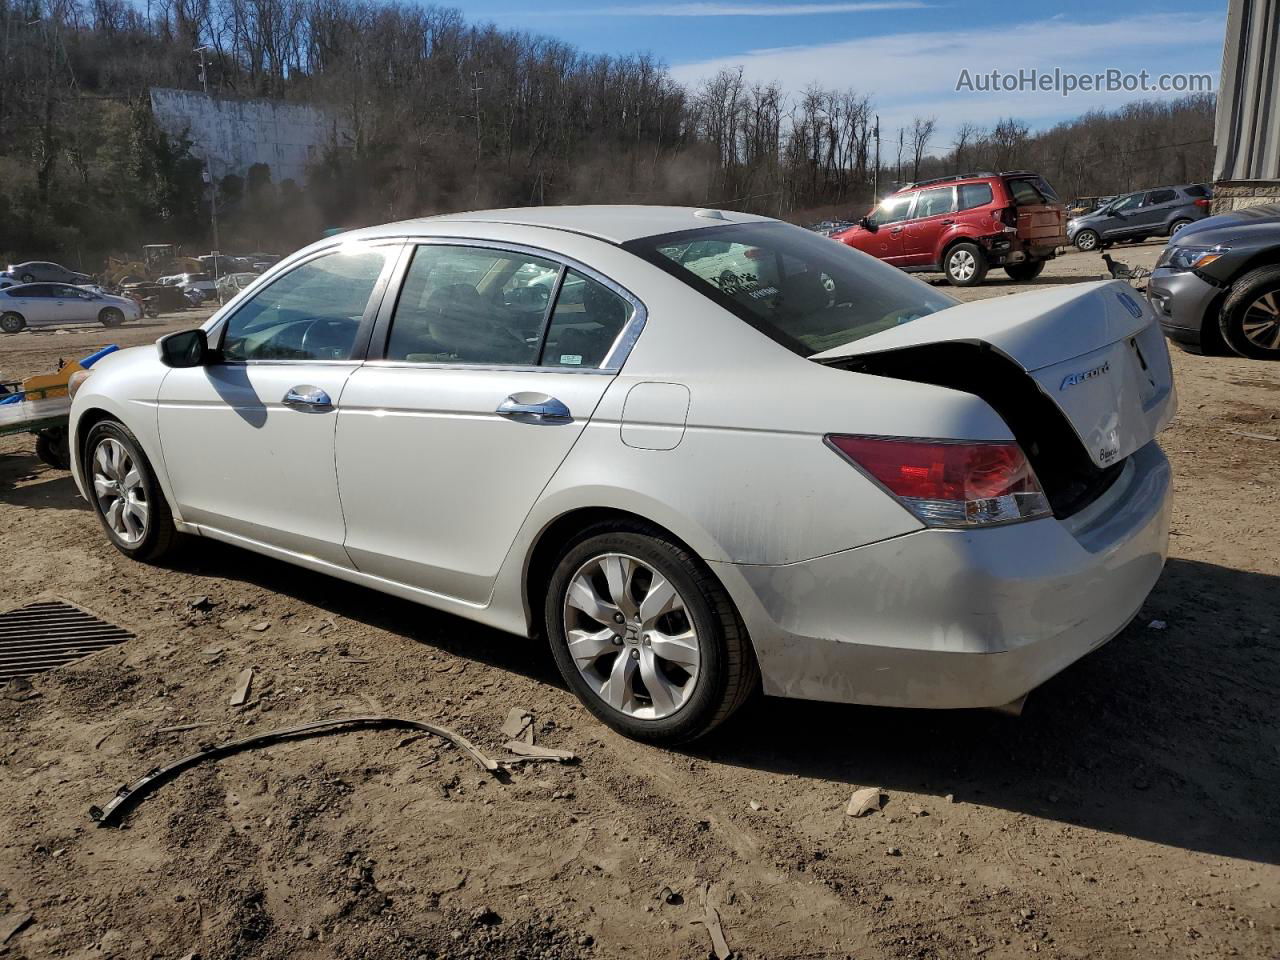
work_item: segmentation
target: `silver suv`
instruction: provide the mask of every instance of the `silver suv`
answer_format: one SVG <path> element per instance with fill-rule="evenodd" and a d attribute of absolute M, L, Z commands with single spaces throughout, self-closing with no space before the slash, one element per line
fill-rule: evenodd
<path fill-rule="evenodd" d="M 1119 196 L 1092 212 L 1067 221 L 1067 236 L 1081 251 L 1094 251 L 1122 241 L 1138 242 L 1154 235 L 1172 236 L 1185 226 L 1210 215 L 1211 188 L 1203 183 L 1149 189 Z"/>

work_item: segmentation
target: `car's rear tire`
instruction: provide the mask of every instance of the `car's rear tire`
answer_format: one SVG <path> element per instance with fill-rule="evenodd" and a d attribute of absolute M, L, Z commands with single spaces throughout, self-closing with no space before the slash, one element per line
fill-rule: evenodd
<path fill-rule="evenodd" d="M 1223 304 L 1219 319 L 1219 329 L 1224 340 L 1237 354 L 1251 359 L 1280 360 L 1280 266 L 1272 265 L 1255 269 L 1236 280 Z"/>
<path fill-rule="evenodd" d="M 702 562 L 662 530 L 645 525 L 613 523 L 591 527 L 564 549 L 551 577 L 543 616 L 554 658 L 567 685 L 596 717 L 625 736 L 652 743 L 673 744 L 700 738 L 725 721 L 758 686 L 758 672 L 746 630 L 724 588 Z"/>
<path fill-rule="evenodd" d="M 1170 227 L 1169 234 L 1170 238 L 1174 236 L 1181 230 L 1194 221 L 1188 219 L 1180 219 L 1173 222 Z"/>
<path fill-rule="evenodd" d="M 114 327 L 119 326 L 124 323 L 125 319 L 123 312 L 117 308 L 109 307 L 102 310 L 99 315 L 99 321 L 106 327 Z"/>
<path fill-rule="evenodd" d="M 956 244 L 947 251 L 943 266 L 948 282 L 955 286 L 966 287 L 979 285 L 985 279 L 989 266 L 984 253 L 978 245 L 970 242 L 962 242 Z"/>
<path fill-rule="evenodd" d="M 1090 252 L 1098 248 L 1101 240 L 1100 235 L 1095 231 L 1091 229 L 1085 229 L 1076 234 L 1074 241 L 1075 246 L 1080 250 L 1086 252 Z"/>
<path fill-rule="evenodd" d="M 143 562 L 156 562 L 174 549 L 179 536 L 174 524 L 171 511 L 150 464 L 135 436 L 122 424 L 113 420 L 102 420 L 91 427 L 84 441 L 82 471 L 90 501 L 111 543 L 124 555 Z"/>
<path fill-rule="evenodd" d="M 18 333 L 26 327 L 26 322 L 24 317 L 20 313 L 9 311 L 0 316 L 0 331 L 7 333 Z"/>
<path fill-rule="evenodd" d="M 1045 260 L 1030 260 L 1019 263 L 1006 265 L 1004 269 L 1007 275 L 1016 282 L 1027 282 L 1035 279 L 1043 272 L 1045 265 Z"/>

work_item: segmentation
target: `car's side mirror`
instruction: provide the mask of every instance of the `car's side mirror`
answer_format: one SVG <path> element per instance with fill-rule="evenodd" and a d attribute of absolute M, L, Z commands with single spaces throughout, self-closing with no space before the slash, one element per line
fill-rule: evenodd
<path fill-rule="evenodd" d="M 871 232 L 876 232 L 878 229 L 876 222 L 868 216 L 863 216 L 858 222 L 859 226 Z"/>
<path fill-rule="evenodd" d="M 172 368 L 186 368 L 206 365 L 211 359 L 207 335 L 203 329 L 196 329 L 177 332 L 161 338 L 158 343 L 161 359 L 164 364 Z"/>

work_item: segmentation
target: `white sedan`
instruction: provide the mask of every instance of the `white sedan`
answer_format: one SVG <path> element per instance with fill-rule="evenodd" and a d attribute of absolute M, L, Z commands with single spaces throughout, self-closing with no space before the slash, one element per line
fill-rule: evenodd
<path fill-rule="evenodd" d="M 77 385 L 71 419 L 74 476 L 112 543 L 126 555 L 154 562 L 185 535 L 215 538 L 523 636 L 546 638 L 568 685 L 600 719 L 628 735 L 661 743 L 695 738 L 724 721 L 751 693 L 925 708 L 1005 707 L 1126 627 L 1160 575 L 1167 549 L 1171 472 L 1155 438 L 1175 413 L 1169 354 L 1150 308 L 1120 282 L 1093 282 L 965 305 L 872 258 L 794 226 L 743 214 L 656 207 L 553 207 L 452 215 L 343 233 L 290 256 L 221 309 L 204 327 L 106 357 Z M 689 244 L 707 240 L 761 267 L 734 285 L 689 267 Z"/>
<path fill-rule="evenodd" d="M 97 289 L 57 283 L 27 283 L 0 289 L 0 332 L 16 333 L 26 328 L 71 323 L 90 322 L 112 327 L 142 318 L 142 309 L 135 300 L 105 293 Z"/>

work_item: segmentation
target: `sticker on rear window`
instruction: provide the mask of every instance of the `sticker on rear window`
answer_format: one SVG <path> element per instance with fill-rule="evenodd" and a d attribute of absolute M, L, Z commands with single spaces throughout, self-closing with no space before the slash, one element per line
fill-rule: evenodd
<path fill-rule="evenodd" d="M 581 365 L 583 359 L 581 355 L 561 355 L 559 361 L 561 365 Z"/>

